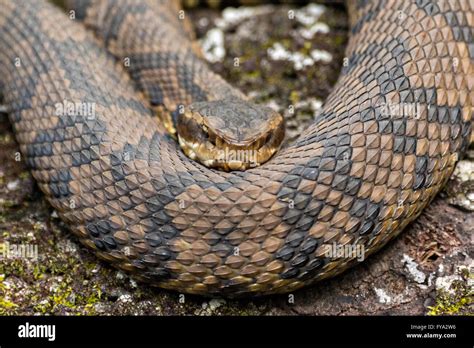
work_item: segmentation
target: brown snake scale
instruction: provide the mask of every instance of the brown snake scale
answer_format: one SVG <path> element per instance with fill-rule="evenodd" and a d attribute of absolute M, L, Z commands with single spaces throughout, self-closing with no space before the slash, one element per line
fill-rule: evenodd
<path fill-rule="evenodd" d="M 178 18 L 178 5 L 164 1 L 78 1 L 77 15 L 95 35 L 48 3 L 30 0 L 0 0 L 0 85 L 17 140 L 42 192 L 75 234 L 101 258 L 149 283 L 188 293 L 229 296 L 288 292 L 337 274 L 358 262 L 354 257 L 331 257 L 327 251 L 335 245 L 363 246 L 366 255 L 374 253 L 413 221 L 447 181 L 457 160 L 469 143 L 474 101 L 474 4 L 473 0 L 351 0 L 352 32 L 346 55 L 349 60 L 318 118 L 298 139 L 260 167 L 228 173 L 209 169 L 187 158 L 149 110 L 157 112 L 169 123 L 180 104 L 221 99 L 227 96 L 245 97 L 215 74 L 199 59 L 199 51 L 190 39 L 189 23 Z M 61 109 L 61 105 L 93 105 L 92 113 Z M 396 112 L 405 109 L 400 106 L 414 106 L 417 113 Z M 130 66 L 124 69 L 123 58 L 129 58 Z"/>

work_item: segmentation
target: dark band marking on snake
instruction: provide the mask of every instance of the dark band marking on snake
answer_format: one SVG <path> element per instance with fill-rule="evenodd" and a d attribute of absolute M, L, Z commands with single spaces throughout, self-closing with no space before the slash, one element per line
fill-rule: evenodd
<path fill-rule="evenodd" d="M 174 126 L 179 105 L 226 99 L 245 100 L 245 96 L 208 69 L 191 39 L 188 22 L 177 20 L 178 7 L 158 1 L 88 1 L 80 5 L 77 13 L 96 37 L 52 6 L 42 2 L 0 0 L 0 72 L 4 97 L 20 148 L 47 199 L 82 242 L 103 259 L 153 285 L 189 293 L 229 296 L 288 292 L 335 275 L 358 262 L 355 258 L 329 257 L 327 251 L 334 244 L 363 246 L 367 256 L 378 250 L 413 221 L 447 181 L 458 158 L 469 145 L 474 101 L 474 4 L 471 0 L 421 1 L 373 0 L 349 2 L 352 30 L 346 53 L 350 63 L 343 71 L 316 121 L 292 144 L 278 152 L 268 162 L 245 171 L 224 172 L 209 169 L 186 157 L 154 115 L 157 111 L 167 126 Z M 93 112 L 57 112 L 61 105 L 77 105 L 94 105 Z M 386 107 L 416 104 L 416 113 L 408 115 Z M 119 65 L 124 57 L 132 58 L 128 73 Z M 103 44 L 118 62 L 105 52 Z"/>

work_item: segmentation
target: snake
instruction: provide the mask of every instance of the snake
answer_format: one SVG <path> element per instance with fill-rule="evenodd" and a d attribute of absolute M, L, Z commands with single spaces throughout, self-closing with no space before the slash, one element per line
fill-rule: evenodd
<path fill-rule="evenodd" d="M 206 296 L 239 297 L 287 293 L 337 275 L 362 261 L 353 253 L 330 253 L 336 248 L 363 248 L 366 257 L 381 249 L 421 213 L 448 180 L 456 163 L 471 141 L 474 95 L 474 3 L 470 0 L 357 0 L 348 2 L 351 29 L 341 73 L 321 112 L 293 143 L 278 149 L 282 125 L 281 117 L 255 104 L 211 70 L 204 60 L 179 3 L 164 1 L 131 0 L 73 1 L 76 10 L 67 13 L 46 2 L 0 0 L 0 87 L 20 151 L 45 197 L 78 240 L 102 260 L 152 286 Z M 256 150 L 264 147 L 265 162 L 253 167 L 240 160 L 228 166 L 216 166 L 212 146 L 224 143 Z"/>

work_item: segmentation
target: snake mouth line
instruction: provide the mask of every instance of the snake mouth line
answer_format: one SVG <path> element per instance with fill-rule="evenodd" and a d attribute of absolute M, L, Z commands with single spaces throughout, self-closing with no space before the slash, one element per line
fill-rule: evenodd
<path fill-rule="evenodd" d="M 236 149 L 225 147 L 222 149 L 218 149 L 210 142 L 203 143 L 189 142 L 183 139 L 183 137 L 178 136 L 180 146 L 188 157 L 194 160 L 198 160 L 203 163 L 206 167 L 217 168 L 227 171 L 236 170 L 244 170 L 258 166 L 262 163 L 258 159 L 262 157 L 261 153 L 261 149 L 256 150 L 250 149 Z M 202 158 L 204 151 L 208 152 L 203 155 L 209 154 L 210 159 L 206 159 Z M 209 146 L 213 146 L 213 148 L 209 150 Z"/>

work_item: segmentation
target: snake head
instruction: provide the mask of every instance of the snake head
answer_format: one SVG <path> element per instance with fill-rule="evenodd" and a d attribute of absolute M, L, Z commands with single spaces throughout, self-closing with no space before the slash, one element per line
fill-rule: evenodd
<path fill-rule="evenodd" d="M 243 170 L 260 165 L 268 160 L 279 148 L 284 138 L 285 127 L 283 116 L 269 108 L 238 99 L 224 100 L 194 103 L 187 107 L 183 113 L 178 116 L 177 127 L 179 143 L 185 154 L 192 159 L 198 161 L 208 167 L 227 171 L 234 170 Z"/>

